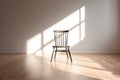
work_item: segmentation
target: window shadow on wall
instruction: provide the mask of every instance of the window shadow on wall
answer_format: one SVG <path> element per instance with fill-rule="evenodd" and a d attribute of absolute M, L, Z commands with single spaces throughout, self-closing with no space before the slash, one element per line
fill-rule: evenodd
<path fill-rule="evenodd" d="M 75 45 L 81 41 L 84 40 L 85 36 L 86 38 L 85 29 L 85 18 L 86 20 L 85 13 L 85 6 L 82 6 L 82 7 L 78 9 L 74 12 L 63 19 L 55 24 L 49 27 L 45 30 L 44 30 L 36 35 L 32 37 L 26 41 L 26 53 L 29 54 L 41 55 L 44 54 L 51 54 L 52 50 L 52 45 L 54 45 L 53 34 L 53 30 L 70 30 L 69 36 L 68 43 L 71 47 Z"/>

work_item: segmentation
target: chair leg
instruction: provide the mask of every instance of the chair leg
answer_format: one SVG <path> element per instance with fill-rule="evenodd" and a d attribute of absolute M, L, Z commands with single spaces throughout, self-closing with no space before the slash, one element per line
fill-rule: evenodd
<path fill-rule="evenodd" d="M 53 51 L 51 57 L 51 61 L 52 63 L 52 59 L 54 54 L 54 50 L 55 48 L 53 46 Z"/>
<path fill-rule="evenodd" d="M 54 57 L 54 61 L 56 59 L 57 47 L 56 48 Z"/>
<path fill-rule="evenodd" d="M 68 50 L 71 62 L 72 62 L 72 57 L 68 46 Z"/>
<path fill-rule="evenodd" d="M 68 54 L 68 49 L 66 48 L 65 47 L 66 51 L 67 59 L 69 59 Z"/>

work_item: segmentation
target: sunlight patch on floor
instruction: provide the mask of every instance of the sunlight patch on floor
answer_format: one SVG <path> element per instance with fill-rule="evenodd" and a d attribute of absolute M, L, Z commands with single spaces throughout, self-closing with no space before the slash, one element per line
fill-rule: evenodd
<path fill-rule="evenodd" d="M 53 62 L 52 65 L 55 69 L 66 72 L 73 73 L 79 75 L 80 75 L 96 78 L 102 80 L 120 80 L 120 77 L 116 77 L 116 76 L 112 74 L 113 73 L 109 71 L 104 69 L 102 66 L 102 65 L 99 64 L 91 59 L 90 58 L 81 56 L 81 57 L 78 58 L 80 59 L 74 60 L 74 63 L 73 64 L 67 63 L 62 62 L 64 61 L 60 62 L 62 61 Z M 59 57 L 58 61 L 60 59 Z"/>

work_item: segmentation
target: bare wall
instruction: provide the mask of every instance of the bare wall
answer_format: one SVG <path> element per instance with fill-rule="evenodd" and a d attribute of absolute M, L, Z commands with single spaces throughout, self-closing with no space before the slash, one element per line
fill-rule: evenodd
<path fill-rule="evenodd" d="M 86 0 L 86 4 L 85 2 L 86 8 L 86 38 L 78 44 L 75 47 L 74 51 L 78 52 L 80 51 L 82 53 L 120 53 L 120 36 L 119 38 L 120 32 L 120 28 L 119 21 L 120 23 L 119 15 L 120 17 L 119 13 L 119 9 L 120 11 L 119 6 L 119 0 Z"/>
<path fill-rule="evenodd" d="M 120 51 L 120 36 L 119 38 L 120 33 L 119 16 L 119 5 L 117 1 L 120 1 L 118 0 L 0 0 L 0 48 L 0 53 L 26 53 L 26 41 L 37 34 L 42 32 L 46 29 L 55 24 L 75 11 L 84 5 L 85 6 L 86 16 L 86 35 L 85 39 L 72 47 L 71 50 L 74 53 L 93 53 L 91 52 L 100 53 L 112 53 L 116 52 L 119 53 Z"/>

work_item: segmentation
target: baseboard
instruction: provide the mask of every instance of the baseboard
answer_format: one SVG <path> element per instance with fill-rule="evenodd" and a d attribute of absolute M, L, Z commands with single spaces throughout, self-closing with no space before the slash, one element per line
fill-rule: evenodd
<path fill-rule="evenodd" d="M 75 54 L 73 53 L 78 54 L 120 54 L 120 51 L 71 51 L 71 53 L 72 53 Z"/>
<path fill-rule="evenodd" d="M 81 53 L 71 52 L 72 55 L 120 55 L 120 53 Z M 29 54 L 23 53 L 0 53 L 0 55 L 27 55 Z"/>
<path fill-rule="evenodd" d="M 74 55 L 120 55 L 120 53 L 71 53 Z"/>
<path fill-rule="evenodd" d="M 0 55 L 25 55 L 27 53 L 0 53 Z"/>

